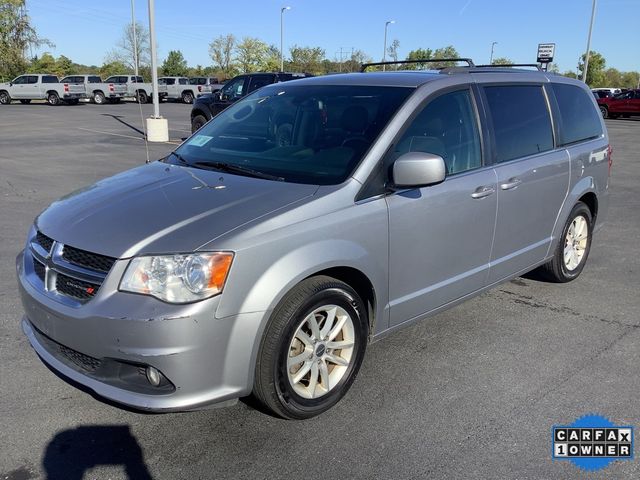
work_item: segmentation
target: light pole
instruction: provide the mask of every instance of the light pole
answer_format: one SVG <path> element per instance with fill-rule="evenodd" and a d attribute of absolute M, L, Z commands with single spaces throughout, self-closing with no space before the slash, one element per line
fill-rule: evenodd
<path fill-rule="evenodd" d="M 597 0 L 593 0 L 592 5 L 592 9 L 591 18 L 588 36 L 587 47 L 585 55 L 584 67 L 582 77 L 582 82 L 586 83 L 587 74 L 590 54 L 590 47 L 592 32 L 595 16 L 596 6 Z"/>
<path fill-rule="evenodd" d="M 384 63 L 386 60 L 387 40 L 387 34 L 388 26 L 395 23 L 395 20 L 388 20 L 390 21 L 386 21 L 385 25 L 384 40 L 383 61 Z M 383 71 L 386 71 L 386 67 L 387 66 L 383 65 Z"/>
<path fill-rule="evenodd" d="M 131 8 L 132 24 L 133 46 L 134 66 L 135 76 L 139 75 L 139 65 L 137 45 L 136 23 L 135 22 L 135 11 L 134 0 L 131 0 Z"/>
<path fill-rule="evenodd" d="M 148 0 L 149 18 L 149 37 L 151 53 L 152 94 L 154 111 L 153 116 L 149 117 L 146 122 L 147 126 L 146 132 L 148 141 L 153 142 L 167 142 L 169 139 L 168 120 L 160 116 L 159 109 L 158 81 L 157 68 L 156 34 L 155 27 L 155 9 L 154 0 Z"/>
<path fill-rule="evenodd" d="M 284 12 L 291 9 L 291 7 L 290 6 L 286 6 L 281 8 L 280 35 L 280 71 L 283 72 L 284 70 L 283 44 L 283 24 Z"/>
<path fill-rule="evenodd" d="M 490 61 L 489 63 L 491 66 L 493 61 L 494 47 L 494 46 L 499 42 L 492 42 L 491 47 Z"/>

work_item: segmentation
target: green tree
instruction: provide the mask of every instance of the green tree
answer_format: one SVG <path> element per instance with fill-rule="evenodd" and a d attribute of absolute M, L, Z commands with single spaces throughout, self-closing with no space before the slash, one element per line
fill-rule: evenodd
<path fill-rule="evenodd" d="M 175 50 L 169 51 L 168 55 L 161 67 L 164 76 L 186 76 L 189 70 L 187 63 L 183 55 L 180 50 Z"/>
<path fill-rule="evenodd" d="M 209 45 L 209 53 L 212 59 L 215 68 L 224 72 L 225 76 L 230 77 L 234 75 L 236 70 L 233 64 L 233 55 L 237 42 L 235 37 L 232 33 L 226 35 L 222 35 L 213 40 Z"/>
<path fill-rule="evenodd" d="M 593 51 L 590 52 L 588 68 L 586 78 L 586 82 L 591 88 L 605 86 L 605 75 L 604 73 L 606 64 L 606 60 L 600 53 Z M 582 78 L 584 70 L 585 54 L 583 54 L 578 65 L 578 68 L 580 72 L 580 78 Z"/>
<path fill-rule="evenodd" d="M 577 79 L 578 78 L 576 73 L 574 71 L 570 71 L 570 70 L 562 73 L 563 76 L 565 76 L 569 78 Z"/>
<path fill-rule="evenodd" d="M 406 60 L 428 60 L 432 59 L 433 55 L 433 50 L 429 48 L 425 49 L 419 48 L 411 51 L 407 54 Z M 430 63 L 416 63 L 414 64 L 407 64 L 402 67 L 403 69 L 412 70 L 419 69 L 427 67 L 431 65 Z"/>
<path fill-rule="evenodd" d="M 493 59 L 492 64 L 493 65 L 502 65 L 506 66 L 513 65 L 515 62 L 505 57 L 500 57 Z"/>
<path fill-rule="evenodd" d="M 31 73 L 54 74 L 56 69 L 56 60 L 50 52 L 45 52 L 39 57 L 34 57 L 31 62 L 27 72 Z"/>
<path fill-rule="evenodd" d="M 319 47 L 302 47 L 295 45 L 290 48 L 292 71 L 311 73 L 316 75 L 325 73 L 323 66 L 323 60 L 325 56 L 325 50 Z"/>
<path fill-rule="evenodd" d="M 128 74 L 132 73 L 128 66 L 121 62 L 117 61 L 113 61 L 111 62 L 105 62 L 99 69 L 99 75 L 104 79 L 108 78 L 109 76 L 123 74 Z"/>
<path fill-rule="evenodd" d="M 23 73 L 27 69 L 28 63 L 26 57 L 28 50 L 33 47 L 40 47 L 44 45 L 54 46 L 50 41 L 39 37 L 27 14 L 25 0 L 0 0 L 0 78 L 9 80 Z"/>
<path fill-rule="evenodd" d="M 622 88 L 640 88 L 640 72 L 632 71 L 634 72 L 624 72 L 621 76 L 620 85 L 610 85 L 616 87 L 618 86 Z"/>
<path fill-rule="evenodd" d="M 433 59 L 458 58 L 460 56 L 456 49 L 451 45 L 436 49 L 433 53 Z M 436 62 L 431 64 L 431 68 L 437 69 L 444 68 L 453 67 L 458 64 L 455 62 Z"/>
<path fill-rule="evenodd" d="M 267 44 L 259 39 L 254 37 L 244 37 L 240 43 L 235 47 L 235 59 L 241 72 L 246 73 L 259 71 L 264 69 L 269 48 Z"/>
<path fill-rule="evenodd" d="M 71 59 L 63 55 L 61 55 L 56 59 L 54 72 L 57 76 L 61 78 L 68 75 L 78 73 L 77 66 L 73 63 Z"/>
<path fill-rule="evenodd" d="M 270 71 L 275 72 L 280 70 L 280 52 L 279 48 L 275 45 L 269 45 L 265 56 L 264 67 L 264 71 Z"/>

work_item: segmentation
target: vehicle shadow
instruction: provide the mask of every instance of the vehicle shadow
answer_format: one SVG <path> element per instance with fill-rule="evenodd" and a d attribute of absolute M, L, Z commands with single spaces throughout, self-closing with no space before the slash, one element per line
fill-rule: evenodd
<path fill-rule="evenodd" d="M 129 479 L 151 480 L 152 477 L 145 463 L 142 450 L 136 439 L 131 433 L 129 425 L 94 425 L 92 426 L 82 426 L 57 433 L 48 444 L 42 462 L 43 469 L 46 473 L 46 480 L 81 480 L 86 472 L 95 467 L 103 465 L 122 466 Z"/>
<path fill-rule="evenodd" d="M 134 126 L 123 120 L 122 121 L 122 116 L 115 115 L 111 114 L 103 113 L 99 115 L 110 117 L 111 117 L 117 121 L 138 133 L 144 136 L 146 135 L 144 131 Z"/>

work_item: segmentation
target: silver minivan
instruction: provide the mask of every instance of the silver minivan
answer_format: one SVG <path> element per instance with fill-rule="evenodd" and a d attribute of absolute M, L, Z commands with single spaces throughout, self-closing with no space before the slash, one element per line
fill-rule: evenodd
<path fill-rule="evenodd" d="M 606 217 L 611 160 L 608 136 L 593 96 L 582 82 L 538 71 L 470 66 L 432 71 L 369 72 L 310 78 L 265 86 L 219 114 L 165 158 L 106 179 L 57 200 L 36 218 L 23 251 L 17 256 L 17 273 L 25 314 L 21 327 L 39 356 L 54 370 L 111 400 L 135 408 L 154 411 L 186 410 L 231 403 L 251 394 L 269 411 L 284 418 L 303 419 L 319 414 L 338 402 L 353 383 L 368 344 L 533 269 L 555 282 L 573 281 L 585 267 L 593 235 Z"/>

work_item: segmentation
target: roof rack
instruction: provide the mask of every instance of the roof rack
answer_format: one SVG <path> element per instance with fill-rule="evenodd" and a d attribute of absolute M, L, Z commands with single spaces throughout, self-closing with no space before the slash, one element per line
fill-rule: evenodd
<path fill-rule="evenodd" d="M 475 67 L 474 62 L 469 58 L 442 58 L 438 59 L 427 59 L 405 60 L 391 61 L 368 63 L 362 64 L 361 72 L 365 72 L 367 68 L 377 66 L 381 66 L 403 64 L 413 64 L 432 63 L 455 62 L 466 62 L 469 67 Z"/>

